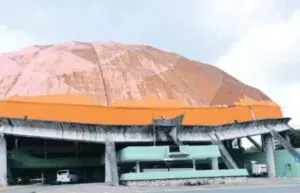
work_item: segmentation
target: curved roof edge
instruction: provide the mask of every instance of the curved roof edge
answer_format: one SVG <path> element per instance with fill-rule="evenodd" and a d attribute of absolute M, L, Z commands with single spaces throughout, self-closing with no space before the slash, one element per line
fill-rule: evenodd
<path fill-rule="evenodd" d="M 93 106 L 97 107 L 100 106 L 104 108 L 114 108 L 137 109 L 183 109 L 206 108 L 221 108 L 249 106 L 263 106 L 280 107 L 276 103 L 270 102 L 260 101 L 256 101 L 248 99 L 240 99 L 248 102 L 237 102 L 232 105 L 224 105 L 202 106 L 191 106 L 180 100 L 170 99 L 162 100 L 152 96 L 144 97 L 144 99 L 138 100 L 121 100 L 115 101 L 110 105 L 104 105 L 95 99 L 91 97 L 85 95 L 63 94 L 58 94 L 56 95 L 51 95 L 29 96 L 13 96 L 4 100 L 0 100 L 0 102 L 14 102 L 21 103 L 44 104 L 53 104 L 65 106 L 73 105 L 76 106 L 89 106 L 89 107 Z"/>
<path fill-rule="evenodd" d="M 8 101 L 0 101 L 0 117 L 17 118 L 22 118 L 26 117 L 30 119 L 67 122 L 84 123 L 110 125 L 145 125 L 152 124 L 152 119 L 156 117 L 173 118 L 181 114 L 184 114 L 183 125 L 215 125 L 252 120 L 257 119 L 282 118 L 282 112 L 279 106 L 265 106 L 261 105 L 249 106 L 235 106 L 223 108 L 209 107 L 177 108 L 137 108 L 113 107 L 88 105 L 76 105 L 68 104 L 62 105 L 53 103 L 53 104 L 30 102 Z"/>

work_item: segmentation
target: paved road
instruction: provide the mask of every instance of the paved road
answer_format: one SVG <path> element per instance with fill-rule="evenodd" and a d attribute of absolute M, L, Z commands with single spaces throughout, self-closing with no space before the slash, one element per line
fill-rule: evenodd
<path fill-rule="evenodd" d="M 25 187 L 19 186 L 21 187 L 12 187 L 6 190 L 0 190 L 1 193 L 3 192 L 4 193 L 32 193 L 34 192 L 39 193 L 41 191 L 45 191 L 49 189 L 50 190 L 54 190 L 55 187 L 49 187 L 33 186 Z"/>
<path fill-rule="evenodd" d="M 91 183 L 89 184 L 75 184 L 65 185 L 45 186 L 39 186 L 23 187 L 19 187 L 15 189 L 3 190 L 0 191 L 0 193 L 34 193 L 32 192 L 39 193 L 134 193 L 138 192 L 135 189 L 121 186 L 117 187 L 108 186 L 100 183 Z"/>
<path fill-rule="evenodd" d="M 21 188 L 3 191 L 0 192 L 11 193 L 30 193 L 34 192 L 39 193 L 300 193 L 300 184 L 289 184 L 257 186 L 240 187 L 214 188 L 193 188 L 195 189 L 189 188 L 168 189 L 146 190 L 139 190 L 130 188 L 122 187 L 114 187 L 106 186 L 102 184 L 82 184 L 80 185 L 73 185 L 53 186 L 49 186 L 39 187 L 37 186 L 33 187 Z"/>
<path fill-rule="evenodd" d="M 256 188 L 250 187 L 236 187 L 226 188 L 208 189 L 204 188 L 202 189 L 186 190 L 182 189 L 174 190 L 166 190 L 162 191 L 146 192 L 149 193 L 300 193 L 300 185 L 289 185 L 283 186 L 285 185 L 279 186 L 273 185 L 275 186 L 261 187 L 254 187 Z"/>

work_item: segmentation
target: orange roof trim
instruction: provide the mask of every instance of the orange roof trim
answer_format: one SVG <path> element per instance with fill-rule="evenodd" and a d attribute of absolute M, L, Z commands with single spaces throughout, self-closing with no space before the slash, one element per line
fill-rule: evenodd
<path fill-rule="evenodd" d="M 0 117 L 19 118 L 24 118 L 25 115 L 30 119 L 69 122 L 111 125 L 141 125 L 152 124 L 152 117 L 161 117 L 172 118 L 180 114 L 184 114 L 183 125 L 214 125 L 230 123 L 237 121 L 248 121 L 253 119 L 249 105 L 245 105 L 228 107 L 195 107 L 170 105 L 160 106 L 147 106 L 142 107 L 139 105 L 127 107 L 127 101 L 121 105 L 103 106 L 96 101 L 86 96 L 62 95 L 56 95 L 52 96 L 24 97 L 13 97 L 6 100 L 0 101 Z M 275 105 L 269 105 L 256 104 L 250 105 L 255 115 L 256 119 L 282 118 L 282 113 L 280 107 Z"/>

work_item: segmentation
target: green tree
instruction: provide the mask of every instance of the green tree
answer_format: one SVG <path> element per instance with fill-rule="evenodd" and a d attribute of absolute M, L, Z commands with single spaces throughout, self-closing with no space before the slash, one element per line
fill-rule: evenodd
<path fill-rule="evenodd" d="M 259 152 L 259 149 L 258 149 L 253 145 L 251 146 L 250 147 L 245 149 L 246 154 L 247 153 L 250 153 Z"/>
<path fill-rule="evenodd" d="M 300 130 L 292 130 L 288 132 L 288 134 L 290 138 L 291 143 L 293 147 L 300 147 Z"/>

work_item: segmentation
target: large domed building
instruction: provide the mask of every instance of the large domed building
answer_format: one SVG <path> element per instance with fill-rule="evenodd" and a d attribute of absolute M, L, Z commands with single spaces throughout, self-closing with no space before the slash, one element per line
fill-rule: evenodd
<path fill-rule="evenodd" d="M 16 52 L 0 54 L 0 97 L 4 99 L 14 96 L 29 96 L 62 95 L 69 94 L 87 96 L 103 105 L 149 105 L 149 103 L 142 100 L 166 100 L 173 105 L 186 106 L 246 105 L 253 104 L 262 104 L 275 105 L 271 99 L 258 89 L 248 86 L 214 66 L 190 60 L 182 56 L 143 45 L 132 45 L 110 42 L 99 43 L 75 42 L 68 42 L 55 45 L 36 46 L 28 47 Z"/>
<path fill-rule="evenodd" d="M 0 54 L 0 163 L 0 186 L 6 186 L 7 182 L 6 174 L 12 178 L 19 175 L 18 171 L 36 176 L 36 171 L 53 170 L 56 177 L 56 170 L 63 168 L 84 168 L 88 172 L 96 172 L 107 182 L 117 184 L 119 180 L 127 183 L 143 180 L 161 180 L 161 175 L 167 179 L 211 178 L 220 177 L 248 177 L 247 169 L 238 169 L 250 162 L 242 157 L 241 138 L 248 137 L 257 148 L 266 152 L 268 169 L 268 176 L 276 177 L 274 145 L 273 138 L 280 139 L 298 158 L 300 156 L 279 134 L 286 134 L 291 128 L 288 124 L 290 118 L 283 118 L 280 107 L 261 91 L 243 83 L 214 66 L 191 60 L 179 55 L 143 45 L 132 45 L 110 42 L 69 42 L 53 45 L 33 46 L 14 52 Z M 151 163 L 148 169 L 156 168 L 152 161 L 163 162 L 161 167 L 168 167 L 164 163 L 171 161 L 186 161 L 187 165 L 192 164 L 193 168 L 186 170 L 187 172 L 167 170 L 159 172 L 139 172 L 139 161 Z M 261 148 L 250 136 L 262 136 Z M 239 152 L 237 162 L 231 157 L 230 152 Z M 238 148 L 233 151 L 233 141 L 237 141 Z M 136 172 L 127 167 L 130 161 Z M 204 174 L 196 168 L 206 168 Z M 125 164 L 123 169 L 117 169 L 120 164 Z M 223 160 L 219 164 L 219 157 Z"/>

